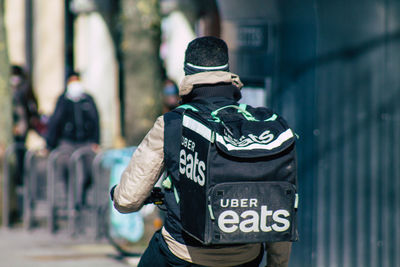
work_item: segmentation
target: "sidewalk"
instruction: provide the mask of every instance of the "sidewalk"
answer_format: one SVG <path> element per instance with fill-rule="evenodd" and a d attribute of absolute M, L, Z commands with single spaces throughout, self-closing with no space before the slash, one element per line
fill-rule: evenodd
<path fill-rule="evenodd" d="M 115 249 L 105 241 L 98 242 L 81 240 L 74 239 L 63 233 L 52 235 L 43 230 L 36 230 L 29 232 L 19 229 L 0 229 L 0 265 L 3 267 L 29 267 L 31 266 L 38 267 L 129 267 L 136 266 L 138 258 L 121 258 Z"/>

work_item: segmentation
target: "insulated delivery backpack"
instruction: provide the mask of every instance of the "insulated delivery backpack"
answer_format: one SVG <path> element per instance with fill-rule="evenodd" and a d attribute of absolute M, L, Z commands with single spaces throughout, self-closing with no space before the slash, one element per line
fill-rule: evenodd
<path fill-rule="evenodd" d="M 205 245 L 224 244 L 232 244 L 283 241 L 294 241 L 298 240 L 296 216 L 298 202 L 297 187 L 297 168 L 295 146 L 295 135 L 283 118 L 266 108 L 255 108 L 241 104 L 233 104 L 213 110 L 207 105 L 183 105 L 182 136 L 179 157 L 179 183 L 175 184 L 179 197 L 180 214 L 183 230 L 188 234 Z"/>

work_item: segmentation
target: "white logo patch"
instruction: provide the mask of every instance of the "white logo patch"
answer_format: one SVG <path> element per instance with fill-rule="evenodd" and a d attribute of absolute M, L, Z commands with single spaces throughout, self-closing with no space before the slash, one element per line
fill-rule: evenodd
<path fill-rule="evenodd" d="M 255 232 L 269 232 L 273 231 L 278 232 L 282 232 L 287 231 L 290 227 L 290 221 L 286 218 L 290 217 L 289 211 L 282 209 L 274 210 L 268 210 L 267 205 L 261 205 L 261 210 L 245 210 L 240 214 L 233 210 L 224 210 L 218 217 L 218 226 L 220 230 L 226 233 L 233 233 L 239 230 L 244 233 Z M 221 199 L 220 207 L 229 207 L 233 208 L 240 207 L 257 207 L 257 199 L 231 199 L 225 200 Z M 274 223 L 270 225 L 267 224 L 269 216 Z"/>

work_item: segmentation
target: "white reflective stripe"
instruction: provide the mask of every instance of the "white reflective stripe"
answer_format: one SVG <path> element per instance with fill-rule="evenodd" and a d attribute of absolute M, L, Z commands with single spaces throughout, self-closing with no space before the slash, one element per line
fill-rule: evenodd
<path fill-rule="evenodd" d="M 295 201 L 294 208 L 297 209 L 298 207 L 299 197 L 297 193 L 295 195 Z"/>
<path fill-rule="evenodd" d="M 199 66 L 189 63 L 185 63 L 189 66 L 193 68 L 205 70 L 215 70 L 224 69 L 228 67 L 228 64 L 227 64 L 220 66 Z"/>
<path fill-rule="evenodd" d="M 257 143 L 252 143 L 246 146 L 240 147 L 241 146 L 236 146 L 229 143 L 226 143 L 222 136 L 217 133 L 216 139 L 217 141 L 218 142 L 222 144 L 226 147 L 228 151 L 235 150 L 243 150 L 262 149 L 271 150 L 276 148 L 280 146 L 286 141 L 293 137 L 294 135 L 291 129 L 289 129 L 279 135 L 275 140 L 267 144 Z"/>
<path fill-rule="evenodd" d="M 209 212 L 211 220 L 215 220 L 214 214 L 213 213 L 212 206 L 210 205 L 208 205 Z"/>
<path fill-rule="evenodd" d="M 192 118 L 188 116 L 184 115 L 182 125 L 187 128 L 193 131 L 194 131 L 209 141 L 211 141 L 211 129 L 210 129 L 203 124 Z"/>

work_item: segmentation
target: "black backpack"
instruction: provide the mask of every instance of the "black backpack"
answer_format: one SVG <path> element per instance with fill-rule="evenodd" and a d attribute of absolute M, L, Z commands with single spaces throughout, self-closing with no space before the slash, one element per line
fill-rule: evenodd
<path fill-rule="evenodd" d="M 183 105 L 182 134 L 179 162 L 179 183 L 175 183 L 179 196 L 179 202 L 182 226 L 184 231 L 203 244 L 232 244 L 283 241 L 294 241 L 298 240 L 296 217 L 298 201 L 297 186 L 297 168 L 295 146 L 295 135 L 283 118 L 266 108 L 255 108 L 241 104 L 234 104 L 215 109 L 206 105 Z"/>

